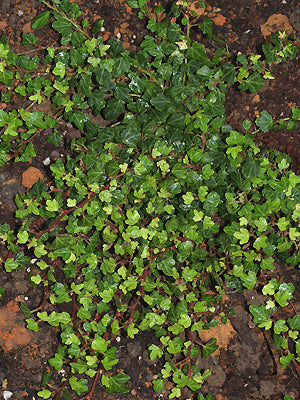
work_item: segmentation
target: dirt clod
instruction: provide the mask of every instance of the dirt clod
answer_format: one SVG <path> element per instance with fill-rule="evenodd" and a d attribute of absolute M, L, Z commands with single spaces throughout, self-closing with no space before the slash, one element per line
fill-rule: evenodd
<path fill-rule="evenodd" d="M 294 30 L 293 28 L 290 24 L 288 17 L 284 15 L 280 14 L 272 14 L 268 19 L 265 24 L 261 25 L 261 31 L 263 35 L 266 39 L 273 33 L 277 32 L 278 31 L 289 31 L 289 34 L 295 31 Z"/>
<path fill-rule="evenodd" d="M 44 176 L 41 171 L 37 168 L 33 167 L 29 167 L 28 169 L 23 172 L 22 177 L 22 185 L 27 188 L 31 188 L 33 185 L 33 184 L 37 182 L 41 177 L 42 180 Z"/>

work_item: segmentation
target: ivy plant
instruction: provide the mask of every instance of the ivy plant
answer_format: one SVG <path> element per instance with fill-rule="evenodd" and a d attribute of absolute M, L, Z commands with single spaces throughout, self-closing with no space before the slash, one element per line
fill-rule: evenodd
<path fill-rule="evenodd" d="M 185 399 L 192 391 L 202 400 L 201 385 L 211 372 L 197 367 L 194 362 L 195 356 L 207 357 L 219 347 L 215 338 L 203 344 L 196 333 L 227 322 L 223 308 L 224 294 L 230 290 L 241 291 L 259 286 L 261 273 L 274 270 L 277 261 L 294 268 L 299 265 L 300 178 L 289 168 L 291 159 L 277 151 L 272 152 L 255 145 L 255 132 L 286 128 L 292 130 L 299 127 L 300 109 L 295 107 L 289 117 L 276 122 L 265 110 L 255 121 L 255 130 L 251 132 L 251 121 L 243 121 L 244 132 L 237 132 L 227 125 L 224 104 L 227 85 L 237 84 L 240 89 L 254 93 L 263 87 L 265 79 L 271 79 L 271 67 L 281 61 L 296 56 L 298 48 L 283 35 L 275 35 L 272 42 L 263 47 L 264 56 L 240 55 L 234 65 L 227 49 L 221 48 L 209 59 L 204 45 L 190 39 L 190 28 L 196 24 L 205 34 L 221 43 L 213 33 L 213 23 L 207 16 L 201 24 L 186 1 L 174 1 L 169 14 L 160 6 L 150 10 L 145 0 L 129 1 L 130 7 L 139 9 L 139 18 L 147 17 L 149 34 L 142 41 L 140 50 L 132 56 L 116 38 L 104 42 L 100 32 L 105 21 L 99 19 L 92 25 L 82 18 L 78 5 L 68 0 L 40 1 L 49 8 L 32 20 L 32 30 L 40 29 L 49 21 L 61 37 L 61 47 L 46 47 L 43 57 L 31 56 L 31 51 L 18 55 L 10 50 L 5 38 L 0 39 L 0 80 L 4 87 L 1 99 L 9 104 L 11 90 L 29 102 L 27 108 L 0 112 L 0 161 L 2 165 L 10 160 L 25 162 L 35 155 L 33 140 L 42 131 L 49 130 L 48 140 L 59 147 L 63 137 L 57 126 L 63 120 L 82 132 L 81 137 L 72 139 L 70 146 L 71 155 L 50 164 L 52 179 L 50 184 L 39 181 L 26 194 L 18 193 L 16 200 L 19 229 L 13 232 L 8 224 L 0 225 L 0 237 L 9 251 L 2 261 L 6 272 L 26 268 L 30 262 L 35 264 L 37 272 L 29 274 L 30 283 L 43 287 L 44 297 L 39 307 L 32 311 L 22 304 L 28 328 L 37 332 L 42 322 L 60 328 L 61 344 L 49 361 L 52 371 L 66 370 L 67 374 L 56 387 L 48 385 L 51 374 L 44 374 L 39 397 L 58 399 L 61 395 L 67 400 L 74 391 L 80 397 L 91 400 L 97 383 L 108 392 L 127 393 L 130 376 L 116 371 L 117 357 L 113 339 L 120 334 L 133 338 L 141 332 L 153 330 L 159 342 L 148 345 L 150 360 L 161 359 L 163 367 L 152 383 L 155 392 L 164 391 L 169 398 Z M 299 315 L 286 320 L 272 320 L 277 307 L 287 307 L 295 289 L 293 285 L 272 279 L 261 289 L 266 297 L 266 305 L 249 307 L 255 322 L 265 329 L 273 329 L 276 346 L 287 352 L 290 344 L 296 350 L 280 358 L 284 367 L 292 360 L 299 363 Z M 50 100 L 53 111 L 50 116 L 34 110 L 34 104 Z M 24 34 L 23 45 L 38 45 L 35 34 Z M 54 305 L 68 303 L 65 311 L 49 311 L 48 303 Z M 105 124 L 95 123 L 91 115 L 105 119 Z"/>

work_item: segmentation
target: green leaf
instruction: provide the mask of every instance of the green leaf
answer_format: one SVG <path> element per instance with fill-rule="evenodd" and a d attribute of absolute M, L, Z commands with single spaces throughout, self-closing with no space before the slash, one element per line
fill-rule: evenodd
<path fill-rule="evenodd" d="M 274 327 L 274 333 L 277 334 L 281 334 L 279 333 L 284 332 L 288 331 L 288 327 L 286 325 L 284 320 L 279 320 L 275 322 Z"/>
<path fill-rule="evenodd" d="M 203 345 L 203 358 L 206 358 L 211 354 L 216 351 L 219 347 L 216 343 L 217 343 L 217 339 L 213 338 L 215 339 L 211 339 L 204 347 Z"/>
<path fill-rule="evenodd" d="M 22 38 L 22 45 L 28 45 L 35 44 L 38 40 L 38 38 L 32 33 L 23 33 Z"/>
<path fill-rule="evenodd" d="M 240 244 L 244 244 L 248 243 L 249 239 L 249 231 L 247 229 L 243 228 L 241 228 L 239 232 L 234 232 L 233 236 L 240 240 Z"/>
<path fill-rule="evenodd" d="M 69 379 L 69 383 L 72 389 L 73 390 L 79 395 L 88 390 L 88 382 L 86 379 L 82 379 L 82 378 L 78 380 L 75 376 L 73 376 Z"/>
<path fill-rule="evenodd" d="M 286 356 L 281 356 L 280 358 L 280 362 L 285 370 L 287 367 L 294 358 L 294 354 L 292 353 L 291 353 Z"/>
<path fill-rule="evenodd" d="M 39 331 L 39 327 L 37 323 L 33 318 L 28 318 L 30 319 L 26 319 L 27 324 L 27 328 L 35 332 L 38 332 Z"/>
<path fill-rule="evenodd" d="M 259 90 L 263 88 L 265 84 L 265 82 L 264 80 L 259 73 L 255 72 L 249 76 L 246 80 L 246 84 L 248 89 L 254 94 Z"/>
<path fill-rule="evenodd" d="M 63 355 L 56 352 L 54 357 L 49 359 L 48 361 L 51 366 L 58 371 L 62 369 L 63 363 Z"/>
<path fill-rule="evenodd" d="M 164 381 L 161 379 L 157 379 L 152 381 L 154 391 L 157 392 L 164 390 Z"/>
<path fill-rule="evenodd" d="M 271 115 L 266 111 L 262 111 L 260 117 L 256 118 L 255 122 L 258 127 L 264 132 L 268 132 L 273 126 L 273 119 Z"/>
<path fill-rule="evenodd" d="M 125 144 L 130 147 L 135 147 L 138 142 L 141 138 L 141 136 L 140 132 L 136 129 L 132 127 L 128 126 L 128 127 L 122 130 L 121 132 L 121 136 Z"/>
<path fill-rule="evenodd" d="M 65 75 L 65 68 L 66 70 L 65 64 L 61 63 L 63 62 L 58 61 L 56 64 L 54 69 L 53 70 L 53 74 L 56 75 L 60 76 L 62 79 Z"/>
<path fill-rule="evenodd" d="M 100 18 L 98 18 L 93 24 L 93 25 L 91 30 L 93 34 L 95 34 L 101 31 L 101 29 L 103 26 L 104 20 Z"/>
<path fill-rule="evenodd" d="M 130 7 L 133 8 L 139 8 L 139 5 L 137 0 L 128 0 L 127 2 Z"/>
<path fill-rule="evenodd" d="M 138 211 L 136 210 L 129 209 L 126 213 L 127 219 L 124 221 L 129 225 L 135 225 L 140 219 L 140 215 Z"/>
<path fill-rule="evenodd" d="M 150 354 L 150 358 L 151 360 L 155 360 L 157 358 L 161 358 L 163 355 L 163 350 L 159 347 L 156 345 L 152 344 L 149 346 Z"/>
<path fill-rule="evenodd" d="M 125 384 L 130 378 L 129 376 L 123 373 L 117 373 L 109 378 L 109 386 L 106 391 L 109 393 L 126 393 L 130 391 L 130 388 L 125 385 Z"/>
<path fill-rule="evenodd" d="M 163 271 L 164 274 L 168 276 L 172 276 L 173 274 L 173 268 L 175 264 L 175 262 L 174 258 L 170 257 L 169 257 L 157 263 L 157 267 L 158 269 Z"/>
<path fill-rule="evenodd" d="M 49 211 L 58 211 L 59 207 L 59 205 L 56 199 L 52 199 L 54 200 L 47 200 L 46 203 L 46 209 Z"/>
<path fill-rule="evenodd" d="M 258 324 L 259 324 L 265 321 L 269 317 L 269 313 L 265 306 L 264 305 L 258 306 L 251 304 L 249 308 L 250 311 L 254 318 L 254 322 Z"/>
<path fill-rule="evenodd" d="M 46 25 L 49 19 L 50 13 L 49 11 L 45 11 L 35 16 L 31 23 L 31 27 L 34 31 L 35 30 L 42 28 L 45 24 Z"/>
<path fill-rule="evenodd" d="M 52 25 L 54 29 L 63 35 L 67 35 L 71 33 L 71 29 L 72 25 L 70 22 L 62 18 L 58 18 L 58 19 L 54 21 Z"/>
<path fill-rule="evenodd" d="M 96 334 L 91 346 L 93 349 L 101 353 L 105 353 L 107 349 L 107 345 L 106 340 L 101 337 L 100 336 Z"/>
<path fill-rule="evenodd" d="M 256 160 L 249 160 L 244 162 L 242 168 L 242 172 L 245 178 L 254 178 L 258 176 L 260 172 L 260 168 Z"/>
<path fill-rule="evenodd" d="M 295 315 L 294 317 L 290 318 L 288 318 L 287 322 L 289 326 L 292 330 L 298 330 L 299 332 L 300 328 L 300 315 Z"/>
<path fill-rule="evenodd" d="M 161 94 L 158 95 L 154 97 L 150 100 L 151 104 L 160 111 L 161 111 L 165 110 L 168 105 L 169 105 L 170 101 L 165 95 Z"/>
<path fill-rule="evenodd" d="M 27 242 L 29 236 L 27 231 L 19 231 L 17 235 L 18 239 L 18 243 L 23 244 Z"/>
<path fill-rule="evenodd" d="M 253 289 L 256 284 L 257 279 L 256 274 L 255 272 L 251 271 L 250 270 L 247 274 L 243 274 L 241 275 L 241 279 L 243 283 L 243 287 L 244 286 L 248 289 Z"/>
<path fill-rule="evenodd" d="M 32 318 L 32 314 L 30 310 L 26 304 L 22 302 L 20 304 L 20 308 L 26 318 Z"/>
<path fill-rule="evenodd" d="M 37 394 L 38 396 L 44 398 L 42 399 L 46 399 L 50 398 L 51 394 L 51 392 L 47 389 L 46 389 L 39 391 Z"/>

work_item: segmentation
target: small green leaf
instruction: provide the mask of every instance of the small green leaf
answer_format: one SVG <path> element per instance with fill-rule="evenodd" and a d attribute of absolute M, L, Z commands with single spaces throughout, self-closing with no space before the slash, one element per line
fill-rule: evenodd
<path fill-rule="evenodd" d="M 163 350 L 159 347 L 153 344 L 149 346 L 150 354 L 150 358 L 151 360 L 155 360 L 157 358 L 161 358 L 163 355 Z"/>
<path fill-rule="evenodd" d="M 62 79 L 65 75 L 65 73 L 66 69 L 65 64 L 61 63 L 63 62 L 58 61 L 56 64 L 54 69 L 53 70 L 53 74 L 56 75 L 60 76 Z"/>
<path fill-rule="evenodd" d="M 58 211 L 59 207 L 59 205 L 56 199 L 52 199 L 54 200 L 47 200 L 46 203 L 46 209 L 49 211 Z"/>
<path fill-rule="evenodd" d="M 45 390 L 42 390 L 37 393 L 39 397 L 43 397 L 41 398 L 46 399 L 50 398 L 51 394 L 51 392 L 47 389 L 43 389 Z"/>
<path fill-rule="evenodd" d="M 273 124 L 273 119 L 271 115 L 266 111 L 262 111 L 260 117 L 256 118 L 255 124 L 264 132 L 267 132 L 272 128 Z"/>
<path fill-rule="evenodd" d="M 86 379 L 82 379 L 82 378 L 78 380 L 75 376 L 73 376 L 69 379 L 69 383 L 72 389 L 73 390 L 79 395 L 88 390 L 88 382 Z"/>
<path fill-rule="evenodd" d="M 277 334 L 281 334 L 279 333 L 284 332 L 288 331 L 288 327 L 286 325 L 284 320 L 279 320 L 275 322 L 274 327 L 274 333 Z"/>
<path fill-rule="evenodd" d="M 217 343 L 217 339 L 213 338 L 215 339 L 211 339 L 204 347 L 203 345 L 203 358 L 206 358 L 211 354 L 216 351 L 219 347 L 216 343 Z"/>
<path fill-rule="evenodd" d="M 49 11 L 45 11 L 35 16 L 31 23 L 31 27 L 34 31 L 35 30 L 42 28 L 45 24 L 46 25 L 49 19 L 50 13 Z"/>
<path fill-rule="evenodd" d="M 154 391 L 157 392 L 164 390 L 164 381 L 161 379 L 157 379 L 153 381 L 152 382 Z"/>
<path fill-rule="evenodd" d="M 239 232 L 234 232 L 233 236 L 240 240 L 240 244 L 244 244 L 248 243 L 249 239 L 249 231 L 247 229 L 243 228 L 241 228 Z"/>
<path fill-rule="evenodd" d="M 265 83 L 264 79 L 263 79 L 259 73 L 255 72 L 249 76 L 246 80 L 246 83 L 247 87 L 253 94 L 264 87 Z"/>
<path fill-rule="evenodd" d="M 49 359 L 48 361 L 50 365 L 58 371 L 62 369 L 63 361 L 63 355 L 56 352 L 54 357 Z"/>
<path fill-rule="evenodd" d="M 269 317 L 269 313 L 265 306 L 264 305 L 258 306 L 251 304 L 249 308 L 250 311 L 254 318 L 254 322 L 258 324 L 259 324 L 265 321 Z"/>
<path fill-rule="evenodd" d="M 105 353 L 107 349 L 107 345 L 106 340 L 101 337 L 100 336 L 96 334 L 95 338 L 92 343 L 91 347 L 95 350 L 101 353 Z"/>
<path fill-rule="evenodd" d="M 22 45 L 26 45 L 35 44 L 38 40 L 38 38 L 32 33 L 23 33 L 22 38 Z"/>
<path fill-rule="evenodd" d="M 299 332 L 300 328 L 300 315 L 295 315 L 294 317 L 290 318 L 289 317 L 287 321 L 289 326 L 292 330 L 298 330 Z"/>
<path fill-rule="evenodd" d="M 17 235 L 18 239 L 18 243 L 23 244 L 27 242 L 29 236 L 27 231 L 19 231 Z"/>
<path fill-rule="evenodd" d="M 125 384 L 130 378 L 129 376 L 123 373 L 117 373 L 109 378 L 109 387 L 107 388 L 107 392 L 110 393 L 126 393 L 130 391 L 130 388 L 125 385 Z"/>
<path fill-rule="evenodd" d="M 28 319 L 26 319 L 27 324 L 27 328 L 35 332 L 38 332 L 39 331 L 39 327 L 37 323 L 34 319 L 30 318 Z"/>
<path fill-rule="evenodd" d="M 285 370 L 287 367 L 294 358 L 294 354 L 292 353 L 291 353 L 286 356 L 281 356 L 280 358 L 280 362 Z"/>

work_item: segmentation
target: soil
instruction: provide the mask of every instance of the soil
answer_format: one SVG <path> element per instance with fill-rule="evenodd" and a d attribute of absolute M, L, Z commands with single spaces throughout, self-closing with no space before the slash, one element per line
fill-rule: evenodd
<path fill-rule="evenodd" d="M 203 394 L 212 393 L 215 400 L 265 399 L 278 400 L 287 394 L 298 400 L 300 392 L 299 376 L 293 363 L 285 371 L 279 362 L 280 353 L 275 347 L 268 331 L 263 331 L 254 326 L 248 311 L 249 303 L 261 305 L 262 299 L 256 289 L 243 294 L 227 293 L 226 310 L 233 309 L 236 313 L 230 317 L 226 325 L 221 325 L 208 333 L 218 339 L 220 350 L 206 359 L 197 358 L 196 363 L 201 369 L 211 368 L 212 374 L 202 387 Z M 0 306 L 0 397 L 21 400 L 36 400 L 43 372 L 48 368 L 47 359 L 53 355 L 59 342 L 59 332 L 45 324 L 40 324 L 40 331 L 35 333 L 26 329 L 25 318 L 19 307 L 20 302 L 24 301 L 30 309 L 36 308 L 42 300 L 42 293 L 30 285 L 27 279 L 27 271 L 19 271 L 8 274 L 1 268 L 0 284 L 5 290 Z M 270 31 L 284 29 L 288 23 L 299 37 L 299 4 L 297 0 L 234 0 L 210 0 L 210 16 L 216 24 L 214 32 L 225 41 L 233 58 L 240 52 L 246 54 L 259 53 L 262 45 L 267 40 Z M 227 123 L 237 130 L 242 130 L 242 121 L 246 118 L 253 122 L 260 111 L 266 110 L 276 119 L 289 116 L 292 108 L 299 104 L 299 55 L 296 59 L 277 65 L 273 72 L 274 80 L 267 81 L 267 85 L 255 95 L 239 91 L 232 87 L 228 90 L 226 101 Z M 134 340 L 123 337 L 113 343 L 117 348 L 119 360 L 118 367 L 130 376 L 130 392 L 126 394 L 107 394 L 98 383 L 93 400 L 139 399 L 144 400 L 167 398 L 164 394 L 154 394 L 151 381 L 161 368 L 160 361 L 148 359 L 147 344 L 156 340 L 150 332 L 138 335 Z M 66 141 L 59 149 L 46 141 L 47 132 L 43 132 L 33 143 L 38 155 L 28 163 L 10 163 L 0 169 L 0 222 L 8 222 L 12 227 L 16 227 L 14 196 L 20 191 L 26 191 L 41 175 L 45 181 L 50 179 L 49 170 L 42 162 L 48 157 L 66 157 L 69 151 Z M 135 10 L 130 9 L 124 0 L 77 0 L 84 17 L 93 22 L 100 17 L 105 19 L 104 40 L 119 34 L 125 48 L 134 53 L 146 33 L 145 20 L 138 20 Z M 45 8 L 38 0 L 0 0 L 0 29 L 7 38 L 12 49 L 21 52 L 21 32 L 30 32 L 30 23 L 33 17 Z M 300 172 L 300 131 L 269 131 L 256 138 L 265 145 L 288 154 L 292 160 L 292 168 L 296 173 Z M 287 279 L 297 287 L 300 280 L 299 270 L 285 270 L 283 266 L 279 266 L 273 271 L 268 272 L 268 278 Z M 56 45 L 58 37 L 48 24 L 36 33 L 40 46 Z M 300 311 L 300 294 L 298 289 L 291 305 L 284 309 L 285 317 Z M 192 36 L 206 44 L 209 53 L 214 51 L 216 44 L 203 36 L 198 29 L 193 28 Z M 161 1 L 162 6 L 170 6 L 171 1 Z M 193 394 L 186 392 L 184 398 L 192 398 Z M 211 337 L 206 336 L 199 339 L 206 341 Z"/>

